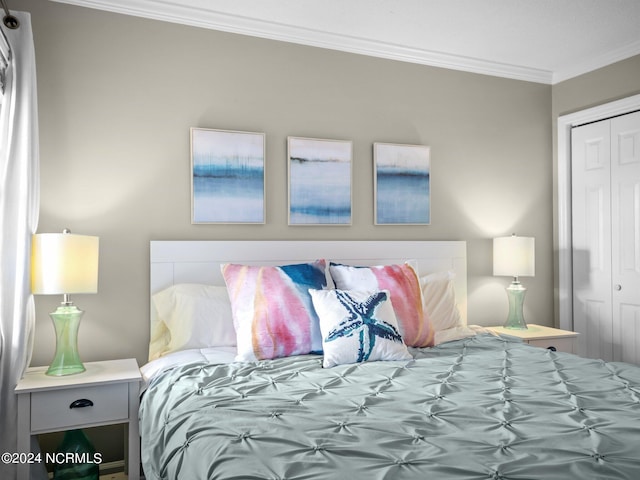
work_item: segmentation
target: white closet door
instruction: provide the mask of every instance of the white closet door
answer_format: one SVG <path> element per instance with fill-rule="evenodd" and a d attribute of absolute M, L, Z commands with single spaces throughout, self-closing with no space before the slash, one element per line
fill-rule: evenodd
<path fill-rule="evenodd" d="M 613 360 L 612 290 L 611 283 L 611 191 L 610 171 L 611 157 L 609 120 L 573 128 L 572 133 L 572 212 L 573 272 L 573 292 L 574 330 L 579 332 L 577 353 L 582 356 L 607 360 Z"/>
<path fill-rule="evenodd" d="M 638 112 L 611 119 L 611 144 L 612 238 L 613 329 L 615 337 L 614 360 L 640 364 L 640 112 Z"/>

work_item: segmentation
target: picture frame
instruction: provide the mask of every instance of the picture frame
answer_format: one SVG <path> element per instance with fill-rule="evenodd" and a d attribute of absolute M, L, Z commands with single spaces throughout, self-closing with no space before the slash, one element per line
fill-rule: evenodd
<path fill-rule="evenodd" d="M 192 127 L 190 131 L 191 145 L 191 224 L 264 224 L 266 215 L 265 204 L 265 133 L 199 128 Z"/>
<path fill-rule="evenodd" d="M 347 226 L 352 224 L 352 164 L 353 146 L 351 141 L 307 138 L 299 137 L 287 137 L 288 184 L 288 225 L 324 225 Z"/>
<path fill-rule="evenodd" d="M 431 221 L 431 192 L 430 177 L 431 173 L 430 152 L 430 146 L 383 143 L 374 143 L 374 213 L 375 225 L 429 225 Z"/>

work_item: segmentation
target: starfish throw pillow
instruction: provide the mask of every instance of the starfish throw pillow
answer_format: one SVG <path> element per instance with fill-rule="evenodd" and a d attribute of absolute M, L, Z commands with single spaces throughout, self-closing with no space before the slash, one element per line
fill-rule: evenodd
<path fill-rule="evenodd" d="M 423 309 L 423 300 L 418 275 L 409 263 L 392 265 L 368 266 L 352 266 L 330 263 L 330 272 L 336 288 L 346 290 L 389 290 L 395 313 L 405 344 L 411 347 L 424 347 L 433 346 L 434 332 L 429 316 Z"/>
<path fill-rule="evenodd" d="M 309 290 L 315 310 L 319 317 L 324 355 L 323 364 L 325 368 L 337 365 L 382 360 L 408 360 L 412 358 L 402 339 L 388 291 L 367 292 L 338 290 Z"/>

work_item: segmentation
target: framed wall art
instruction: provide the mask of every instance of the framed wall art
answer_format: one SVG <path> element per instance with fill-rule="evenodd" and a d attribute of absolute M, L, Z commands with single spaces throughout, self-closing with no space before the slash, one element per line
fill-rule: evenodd
<path fill-rule="evenodd" d="M 288 165 L 289 187 L 288 199 L 289 209 L 288 220 L 290 225 L 351 225 L 352 219 L 352 141 L 347 141 L 288 137 Z"/>
<path fill-rule="evenodd" d="M 192 194 L 192 224 L 221 223 L 248 223 L 261 224 L 265 223 L 265 133 L 259 133 L 195 128 L 191 128 L 191 172 Z"/>
<path fill-rule="evenodd" d="M 376 225 L 388 225 L 401 224 L 426 225 L 430 224 L 430 147 L 418 145 L 404 145 L 381 143 L 374 143 L 374 216 Z"/>

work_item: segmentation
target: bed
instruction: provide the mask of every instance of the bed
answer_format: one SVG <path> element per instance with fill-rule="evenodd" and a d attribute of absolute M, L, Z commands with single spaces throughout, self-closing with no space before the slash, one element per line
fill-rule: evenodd
<path fill-rule="evenodd" d="M 464 242 L 405 242 L 173 241 L 151 243 L 151 327 L 150 360 L 142 369 L 146 382 L 139 409 L 143 468 L 148 479 L 640 479 L 640 368 L 626 364 L 584 359 L 571 354 L 541 349 L 467 325 L 466 246 Z M 312 315 L 290 298 L 291 279 L 309 307 L 320 323 L 319 332 L 294 319 L 281 326 L 269 321 L 259 324 L 257 311 L 266 302 L 284 317 Z M 430 323 L 412 331 L 412 314 L 417 308 Z M 420 303 L 403 289 L 418 280 Z M 274 285 L 285 289 L 279 293 L 270 290 Z"/>

